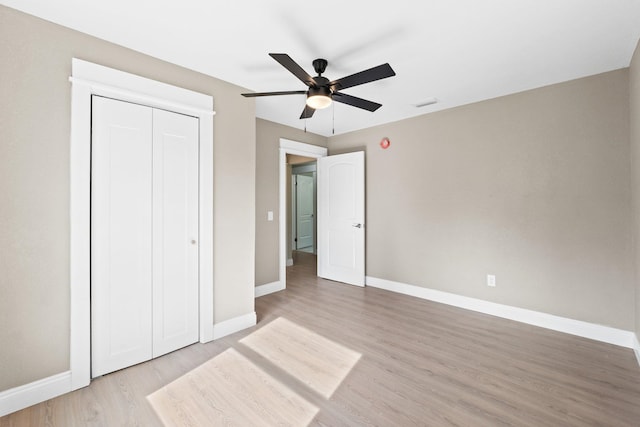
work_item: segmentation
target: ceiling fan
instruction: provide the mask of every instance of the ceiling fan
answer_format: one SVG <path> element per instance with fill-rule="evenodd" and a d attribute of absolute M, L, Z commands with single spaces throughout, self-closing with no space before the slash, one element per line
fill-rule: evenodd
<path fill-rule="evenodd" d="M 333 101 L 342 103 L 373 112 L 383 105 L 339 92 L 341 90 L 393 76 L 396 74 L 388 63 L 381 65 L 332 81 L 322 76 L 328 64 L 326 59 L 315 59 L 312 63 L 317 76 L 313 78 L 308 74 L 287 54 L 279 53 L 268 54 L 308 86 L 308 90 L 253 93 L 242 93 L 246 97 L 307 94 L 306 105 L 299 119 L 304 119 L 312 117 L 316 109 L 327 108 Z"/>

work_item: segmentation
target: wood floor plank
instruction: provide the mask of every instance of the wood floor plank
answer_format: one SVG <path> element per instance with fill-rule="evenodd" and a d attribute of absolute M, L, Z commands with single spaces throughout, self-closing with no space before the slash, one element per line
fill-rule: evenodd
<path fill-rule="evenodd" d="M 258 326 L 207 344 L 196 344 L 162 357 L 94 380 L 88 387 L 0 418 L 0 426 L 85 426 L 254 425 L 371 426 L 640 426 L 640 370 L 632 350 L 373 288 L 360 288 L 316 278 L 314 255 L 295 252 L 295 265 L 287 269 L 287 290 L 256 299 Z"/>

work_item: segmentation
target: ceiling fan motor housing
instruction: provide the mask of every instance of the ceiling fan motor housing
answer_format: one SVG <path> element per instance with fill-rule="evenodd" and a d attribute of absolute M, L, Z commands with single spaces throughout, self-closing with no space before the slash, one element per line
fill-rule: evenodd
<path fill-rule="evenodd" d="M 330 87 L 329 83 L 331 82 L 326 78 L 322 76 L 317 76 L 315 77 L 314 78 L 314 85 L 309 87 Z"/>
<path fill-rule="evenodd" d="M 331 97 L 331 91 L 329 87 L 327 86 L 322 86 L 318 87 L 310 87 L 308 91 L 308 97 L 315 96 L 322 96 Z"/>

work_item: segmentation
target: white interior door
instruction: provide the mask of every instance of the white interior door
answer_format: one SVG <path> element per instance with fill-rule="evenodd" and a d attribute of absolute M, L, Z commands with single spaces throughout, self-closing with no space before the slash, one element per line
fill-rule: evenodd
<path fill-rule="evenodd" d="M 91 211 L 91 259 L 92 378 L 150 359 L 152 354 L 152 239 L 152 109 L 138 105 L 93 96 Z"/>
<path fill-rule="evenodd" d="M 153 357 L 157 357 L 198 341 L 198 122 L 195 118 L 162 110 L 153 110 L 153 117 L 153 251 Z"/>
<path fill-rule="evenodd" d="M 198 311 L 198 120 L 192 117 L 105 98 L 94 97 L 92 117 L 92 253 L 91 257 L 92 351 L 92 377 L 99 376 L 159 356 L 198 341 L 199 332 Z"/>
<path fill-rule="evenodd" d="M 297 249 L 313 247 L 314 243 L 314 180 L 313 176 L 298 174 L 296 177 L 296 215 Z"/>
<path fill-rule="evenodd" d="M 364 184 L 364 152 L 357 152 L 325 157 L 317 159 L 318 211 L 318 276 L 329 279 L 359 286 L 365 286 L 365 245 L 364 222 L 365 203 Z"/>

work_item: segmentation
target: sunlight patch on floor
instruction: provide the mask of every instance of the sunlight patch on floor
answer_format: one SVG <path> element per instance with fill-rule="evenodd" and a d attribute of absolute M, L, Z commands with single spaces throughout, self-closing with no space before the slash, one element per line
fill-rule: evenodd
<path fill-rule="evenodd" d="M 165 426 L 196 426 L 217 425 L 260 426 L 307 426 L 319 411 L 316 407 L 276 380 L 234 349 L 229 349 L 150 395 L 146 397 Z"/>
<path fill-rule="evenodd" d="M 360 358 L 361 354 L 345 347 L 314 332 L 300 326 L 284 318 L 280 317 L 244 338 L 239 342 L 247 346 L 309 387 L 327 399 L 332 395 Z"/>

